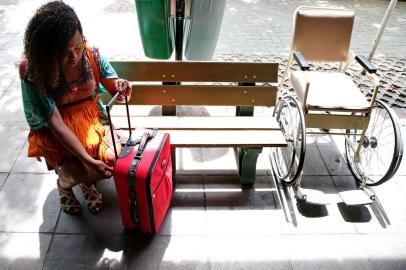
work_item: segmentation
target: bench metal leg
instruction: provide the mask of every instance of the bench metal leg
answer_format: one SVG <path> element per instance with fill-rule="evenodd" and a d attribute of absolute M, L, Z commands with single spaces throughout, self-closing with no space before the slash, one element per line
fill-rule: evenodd
<path fill-rule="evenodd" d="M 255 183 L 256 175 L 256 167 L 258 155 L 262 152 L 262 148 L 234 148 L 237 160 L 240 178 L 240 184 L 245 185 L 251 186 Z M 254 106 L 236 106 L 236 116 L 245 116 L 249 117 L 254 115 Z M 256 84 L 254 83 L 240 83 L 237 85 L 244 86 L 251 86 Z"/>
<path fill-rule="evenodd" d="M 253 116 L 254 114 L 254 107 L 252 106 L 237 106 L 236 109 L 236 116 Z M 239 82 L 238 85 L 241 86 L 255 86 L 255 83 L 243 83 Z"/>
<path fill-rule="evenodd" d="M 165 116 L 176 116 L 176 106 L 162 106 L 162 115 Z"/>
<path fill-rule="evenodd" d="M 252 185 L 255 183 L 256 177 L 256 167 L 258 156 L 262 151 L 262 148 L 234 148 L 237 160 L 238 167 L 240 178 L 240 183 L 243 185 Z"/>
<path fill-rule="evenodd" d="M 236 109 L 236 116 L 253 116 L 254 111 L 254 107 L 250 106 L 237 106 Z"/>
<path fill-rule="evenodd" d="M 176 116 L 176 106 L 162 106 L 162 115 L 165 116 Z M 162 82 L 162 85 L 180 85 L 180 83 L 176 82 Z"/>

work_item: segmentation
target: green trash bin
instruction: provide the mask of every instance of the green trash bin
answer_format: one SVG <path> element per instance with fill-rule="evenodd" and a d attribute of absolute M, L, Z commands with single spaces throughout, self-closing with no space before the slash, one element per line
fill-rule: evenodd
<path fill-rule="evenodd" d="M 187 3 L 191 6 L 187 6 L 186 23 L 186 37 L 185 56 L 187 60 L 211 60 L 213 56 L 216 47 L 224 13 L 226 2 L 226 0 L 192 0 Z"/>
<path fill-rule="evenodd" d="M 141 38 L 145 55 L 148 57 L 156 59 L 168 59 L 171 57 L 174 47 L 174 16 L 171 16 L 171 0 L 135 0 L 135 2 Z"/>

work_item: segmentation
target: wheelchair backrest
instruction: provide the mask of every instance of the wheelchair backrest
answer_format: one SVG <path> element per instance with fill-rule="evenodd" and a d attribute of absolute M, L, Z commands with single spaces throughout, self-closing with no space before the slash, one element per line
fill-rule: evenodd
<path fill-rule="evenodd" d="M 354 12 L 341 9 L 330 9 L 310 7 L 300 7 L 295 11 L 294 26 L 294 34 L 292 44 L 292 51 L 301 51 L 306 59 L 306 60 L 318 62 L 343 62 L 347 61 L 354 19 Z"/>

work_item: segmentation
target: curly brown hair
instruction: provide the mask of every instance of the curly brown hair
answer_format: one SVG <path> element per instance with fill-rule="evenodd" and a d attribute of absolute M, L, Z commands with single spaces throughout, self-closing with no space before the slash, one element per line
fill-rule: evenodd
<path fill-rule="evenodd" d="M 27 66 L 25 72 L 25 78 L 36 85 L 41 91 L 51 96 L 60 85 L 61 81 L 61 75 L 60 64 L 67 48 L 67 44 L 78 30 L 83 38 L 83 32 L 81 24 L 73 8 L 61 1 L 55 1 L 42 5 L 36 12 L 29 22 L 24 35 L 24 53 L 27 60 Z"/>

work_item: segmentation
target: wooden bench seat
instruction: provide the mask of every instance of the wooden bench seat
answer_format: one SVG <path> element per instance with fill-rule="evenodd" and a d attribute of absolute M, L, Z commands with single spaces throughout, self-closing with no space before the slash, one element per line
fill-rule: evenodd
<path fill-rule="evenodd" d="M 274 117 L 215 117 L 217 116 L 205 117 L 163 116 L 137 116 L 130 118 L 133 124 L 132 128 L 146 129 L 157 128 L 170 134 L 171 136 L 171 145 L 174 147 L 261 147 L 286 146 L 286 141 L 281 132 L 279 126 Z M 113 120 L 114 124 L 122 129 L 127 129 L 127 117 L 119 116 L 114 116 Z"/>
<path fill-rule="evenodd" d="M 156 128 L 168 130 L 194 130 L 198 129 L 203 130 L 276 130 L 280 130 L 279 125 L 274 117 L 232 117 L 228 116 L 224 117 L 218 116 L 199 117 L 179 116 L 132 116 L 133 124 L 132 128 L 138 127 L 139 128 Z M 120 116 L 116 114 L 114 117 L 114 124 L 122 129 L 128 129 L 127 116 Z"/>
<path fill-rule="evenodd" d="M 131 128 L 157 128 L 171 134 L 172 162 L 176 166 L 175 147 L 233 147 L 237 156 L 238 166 L 242 184 L 253 184 L 255 180 L 257 158 L 263 147 L 286 146 L 286 141 L 275 118 L 253 116 L 254 106 L 261 106 L 272 107 L 276 102 L 276 88 L 278 65 L 273 63 L 197 62 L 111 62 L 120 77 L 125 78 L 132 82 L 133 88 L 133 94 L 129 104 L 133 106 L 142 105 L 161 105 L 168 109 L 163 109 L 164 116 L 131 116 Z M 176 116 L 175 105 L 220 106 L 236 106 L 236 116 Z M 129 129 L 125 111 L 119 108 L 112 112 L 112 121 L 116 128 L 123 129 Z"/>

